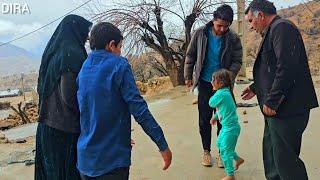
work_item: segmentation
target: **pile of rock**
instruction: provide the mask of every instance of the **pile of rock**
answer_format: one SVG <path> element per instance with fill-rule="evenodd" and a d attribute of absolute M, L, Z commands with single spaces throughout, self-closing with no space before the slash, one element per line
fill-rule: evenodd
<path fill-rule="evenodd" d="M 154 78 L 149 80 L 147 84 L 147 90 L 146 94 L 149 95 L 153 95 L 165 92 L 173 88 L 173 85 L 171 81 L 169 76 L 164 76 L 166 77 L 160 77 Z"/>
<path fill-rule="evenodd" d="M 39 117 L 38 112 L 38 105 L 34 103 L 26 103 L 26 113 L 28 117 L 31 122 L 37 122 Z"/>
<path fill-rule="evenodd" d="M 21 116 L 16 113 L 12 114 L 9 114 L 9 116 L 7 118 L 0 120 L 0 130 L 6 130 L 14 127 L 19 126 L 26 123 L 22 120 Z M 36 104 L 32 103 L 28 102 L 30 103 L 26 103 L 24 107 L 22 108 L 28 120 L 27 124 L 28 123 L 31 123 L 39 121 L 38 120 L 38 107 Z"/>
<path fill-rule="evenodd" d="M 10 102 L 0 102 L 0 110 L 6 110 L 10 108 Z"/>
<path fill-rule="evenodd" d="M 163 77 L 156 77 L 149 80 L 148 81 L 147 83 L 143 83 L 139 81 L 136 81 L 137 86 L 139 89 L 141 94 L 144 95 L 153 95 L 165 92 L 173 88 L 173 85 L 169 77 L 167 76 Z"/>
<path fill-rule="evenodd" d="M 10 143 L 8 142 L 10 141 L 6 138 L 4 134 L 0 133 L 0 144 Z"/>
<path fill-rule="evenodd" d="M 144 83 L 140 81 L 136 81 L 136 84 L 139 90 L 142 95 L 146 94 L 147 90 L 147 83 Z"/>

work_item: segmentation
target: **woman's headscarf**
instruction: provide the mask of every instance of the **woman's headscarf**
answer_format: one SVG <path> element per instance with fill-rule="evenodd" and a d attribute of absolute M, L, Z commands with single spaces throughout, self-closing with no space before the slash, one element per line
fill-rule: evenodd
<path fill-rule="evenodd" d="M 61 21 L 48 43 L 43 53 L 40 67 L 39 72 L 38 84 L 37 89 L 39 96 L 39 103 L 49 96 L 53 93 L 54 89 L 60 81 L 61 74 L 68 71 L 73 72 L 78 75 L 84 61 L 88 57 L 84 46 L 89 33 L 89 29 L 92 25 L 92 23 L 82 17 L 75 15 L 68 15 Z"/>

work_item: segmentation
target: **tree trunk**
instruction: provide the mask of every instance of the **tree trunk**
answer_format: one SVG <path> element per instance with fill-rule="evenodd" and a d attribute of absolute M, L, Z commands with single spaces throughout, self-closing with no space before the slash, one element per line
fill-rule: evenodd
<path fill-rule="evenodd" d="M 184 70 L 183 66 L 180 66 L 179 69 L 173 61 L 168 61 L 166 64 L 167 71 L 169 75 L 171 81 L 174 87 L 179 85 L 183 85 L 185 84 L 184 81 Z"/>

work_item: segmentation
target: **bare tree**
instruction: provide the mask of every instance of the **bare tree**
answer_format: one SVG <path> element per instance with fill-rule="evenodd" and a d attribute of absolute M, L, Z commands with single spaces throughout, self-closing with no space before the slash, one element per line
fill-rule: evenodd
<path fill-rule="evenodd" d="M 168 76 L 168 73 L 165 67 L 165 65 L 160 56 L 154 53 L 150 52 L 151 53 L 143 53 L 143 54 L 139 56 L 127 55 L 135 75 L 136 80 L 143 81 L 141 82 L 146 82 L 150 79 L 154 77 L 157 77 Z"/>
<path fill-rule="evenodd" d="M 152 49 L 162 57 L 165 65 L 165 68 L 174 86 L 184 84 L 183 70 L 187 47 L 191 39 L 191 30 L 198 21 L 202 24 L 212 19 L 212 14 L 216 6 L 223 3 L 234 3 L 236 0 L 226 2 L 219 0 L 133 0 L 118 0 L 119 3 L 115 2 L 105 5 L 100 1 L 88 7 L 88 11 L 87 11 L 94 21 L 107 21 L 111 22 L 120 28 L 124 34 L 127 49 L 127 52 L 134 53 L 140 53 L 148 48 Z"/>

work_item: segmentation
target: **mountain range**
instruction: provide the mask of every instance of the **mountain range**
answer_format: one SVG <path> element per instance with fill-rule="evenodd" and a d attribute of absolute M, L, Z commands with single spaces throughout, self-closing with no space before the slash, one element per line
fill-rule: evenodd
<path fill-rule="evenodd" d="M 14 45 L 10 44 L 6 44 L 2 46 L 0 46 L 0 76 L 7 76 L 15 74 L 28 73 L 32 72 L 33 71 L 37 71 L 40 65 L 40 58 L 31 53 L 24 49 Z M 1 41 L 0 44 L 2 44 Z"/>

